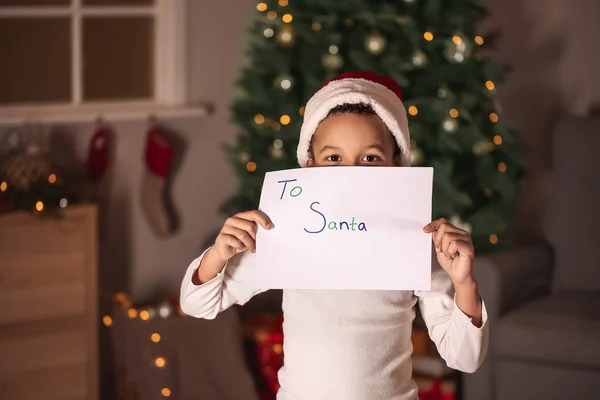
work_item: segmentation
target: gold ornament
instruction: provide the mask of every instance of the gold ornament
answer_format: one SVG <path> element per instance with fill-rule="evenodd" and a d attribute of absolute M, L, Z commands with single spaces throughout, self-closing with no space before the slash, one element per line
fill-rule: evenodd
<path fill-rule="evenodd" d="M 288 47 L 292 45 L 294 41 L 294 39 L 293 28 L 291 24 L 286 24 L 281 26 L 278 30 L 276 40 L 282 45 Z"/>
<path fill-rule="evenodd" d="M 291 76 L 287 75 L 281 75 L 276 78 L 275 82 L 275 86 L 280 89 L 286 90 L 286 91 L 290 89 L 292 87 L 293 83 L 293 79 Z"/>
<path fill-rule="evenodd" d="M 420 67 L 424 66 L 427 62 L 427 57 L 424 52 L 423 52 L 419 50 L 413 55 L 412 62 L 416 67 Z"/>
<path fill-rule="evenodd" d="M 416 146 L 411 149 L 411 157 L 410 155 L 411 161 L 411 165 L 416 166 L 420 165 L 422 162 L 424 157 L 423 152 Z"/>
<path fill-rule="evenodd" d="M 336 70 L 340 69 L 343 65 L 343 61 L 342 57 L 338 54 L 324 54 L 321 60 L 324 67 L 330 70 Z"/>
<path fill-rule="evenodd" d="M 451 133 L 455 132 L 458 126 L 458 123 L 456 119 L 452 118 L 448 118 L 444 120 L 443 124 L 443 128 L 446 132 Z"/>
<path fill-rule="evenodd" d="M 386 46 L 386 39 L 381 34 L 374 32 L 369 35 L 365 41 L 365 46 L 368 52 L 375 55 L 380 54 L 385 50 Z"/>

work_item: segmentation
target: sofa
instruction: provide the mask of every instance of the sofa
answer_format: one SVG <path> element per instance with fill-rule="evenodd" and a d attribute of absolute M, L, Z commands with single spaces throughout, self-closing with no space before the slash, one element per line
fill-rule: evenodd
<path fill-rule="evenodd" d="M 480 289 L 488 310 L 490 326 L 490 345 L 486 360 L 476 373 L 463 375 L 464 400 L 555 400 L 600 399 L 600 116 L 570 116 L 560 121 L 553 133 L 553 155 L 552 188 L 545 203 L 543 228 L 544 238 L 542 243 L 477 257 L 475 268 Z"/>

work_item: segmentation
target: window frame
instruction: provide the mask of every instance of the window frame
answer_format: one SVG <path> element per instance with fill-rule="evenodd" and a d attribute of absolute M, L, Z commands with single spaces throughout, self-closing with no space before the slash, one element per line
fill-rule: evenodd
<path fill-rule="evenodd" d="M 179 107 L 185 115 L 197 113 L 198 110 L 184 109 L 188 102 L 187 85 L 188 81 L 187 62 L 186 0 L 154 0 L 154 5 L 113 6 L 84 6 L 82 0 L 70 0 L 70 5 L 62 6 L 12 6 L 0 7 L 0 19 L 20 17 L 71 17 L 71 65 L 72 69 L 71 84 L 71 101 L 67 103 L 42 103 L 38 105 L 19 104 L 9 105 L 0 105 L 0 123 L 8 123 L 26 119 L 62 120 L 77 119 L 91 113 L 100 114 L 105 109 L 114 112 L 122 108 L 131 108 L 136 113 L 166 111 L 173 115 L 173 109 Z M 124 16 L 154 16 L 154 65 L 153 72 L 154 98 L 128 101 L 119 100 L 98 102 L 83 101 L 82 51 L 83 41 L 83 18 L 89 16 Z"/>

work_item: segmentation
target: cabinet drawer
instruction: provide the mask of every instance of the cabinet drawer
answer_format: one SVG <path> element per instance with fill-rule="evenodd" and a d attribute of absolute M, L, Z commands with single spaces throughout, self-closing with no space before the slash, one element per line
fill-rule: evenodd
<path fill-rule="evenodd" d="M 48 369 L 32 370 L 19 373 L 13 373 L 4 376 L 0 376 L 0 399 L 5 400 L 68 400 L 87 399 L 86 378 L 86 365 L 73 365 Z"/>
<path fill-rule="evenodd" d="M 13 256 L 9 255 L 3 256 L 0 266 L 0 304 L 6 304 L 11 306 L 0 308 L 0 324 L 17 323 L 45 319 L 64 317 L 82 314 L 86 310 L 84 265 L 85 257 L 83 252 L 71 252 L 62 254 L 36 254 Z"/>

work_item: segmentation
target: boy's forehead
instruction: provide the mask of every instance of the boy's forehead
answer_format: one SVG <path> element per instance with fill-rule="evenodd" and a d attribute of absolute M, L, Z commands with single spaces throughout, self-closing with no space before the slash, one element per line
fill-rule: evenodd
<path fill-rule="evenodd" d="M 383 146 L 392 145 L 394 140 L 387 127 L 381 119 L 376 115 L 341 114 L 343 115 L 331 115 L 320 123 L 313 137 L 313 142 L 318 142 L 323 145 L 332 145 L 333 142 L 340 146 L 350 142 L 353 144 L 361 143 L 376 144 Z"/>

